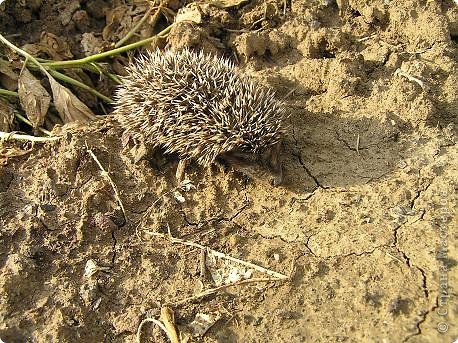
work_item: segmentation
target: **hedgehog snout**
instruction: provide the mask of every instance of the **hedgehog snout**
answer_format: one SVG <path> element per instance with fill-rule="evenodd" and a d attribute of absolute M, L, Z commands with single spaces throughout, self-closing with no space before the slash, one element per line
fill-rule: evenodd
<path fill-rule="evenodd" d="M 258 180 L 264 182 L 268 181 L 271 185 L 276 186 L 280 185 L 283 181 L 283 173 L 280 158 L 280 142 L 259 153 L 242 151 L 237 149 L 225 153 L 219 156 L 219 159 L 223 161 L 227 165 L 238 171 L 239 171 L 250 177 Z"/>

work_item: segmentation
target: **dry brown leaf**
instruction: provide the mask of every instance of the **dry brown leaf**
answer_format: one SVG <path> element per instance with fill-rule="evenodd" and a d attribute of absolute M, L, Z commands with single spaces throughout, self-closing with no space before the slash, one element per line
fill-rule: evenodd
<path fill-rule="evenodd" d="M 27 68 L 24 68 L 21 73 L 18 80 L 18 92 L 21 105 L 34 128 L 36 128 L 44 123 L 45 117 L 50 104 L 51 98 L 45 88 L 41 85 L 40 81 L 31 74 Z"/>
<path fill-rule="evenodd" d="M 0 59 L 0 74 L 3 74 L 13 79 L 17 80 L 18 78 L 17 74 L 14 72 L 10 65 L 11 65 L 11 63 L 7 61 Z"/>
<path fill-rule="evenodd" d="M 102 37 L 105 41 L 109 41 L 114 39 L 118 39 L 124 35 L 132 26 L 132 18 L 129 9 L 126 5 L 122 5 L 115 8 L 111 10 L 107 11 L 106 18 L 106 22 L 107 24 L 104 28 L 102 32 Z"/>
<path fill-rule="evenodd" d="M 81 42 L 81 46 L 86 57 L 87 56 L 88 56 L 96 54 L 103 50 L 103 49 L 105 45 L 104 41 L 101 37 L 97 37 L 94 33 L 90 32 L 91 33 L 83 33 L 82 36 Z"/>
<path fill-rule="evenodd" d="M 53 101 L 56 108 L 64 124 L 75 121 L 87 122 L 96 118 L 93 112 L 80 100 L 68 89 L 57 82 L 54 78 L 49 75 L 48 77 L 49 79 L 53 95 Z"/>
<path fill-rule="evenodd" d="M 25 51 L 34 56 L 39 56 L 43 54 L 43 53 L 49 57 L 54 60 L 66 60 L 72 58 L 73 54 L 71 53 L 69 45 L 66 40 L 48 32 L 43 32 L 40 38 L 40 42 L 33 44 L 27 44 L 22 47 Z"/>
<path fill-rule="evenodd" d="M 57 59 L 69 59 L 73 57 L 73 55 L 70 49 L 70 46 L 67 40 L 52 33 L 48 32 L 42 32 L 40 39 L 40 43 L 46 46 L 48 46 L 55 55 L 51 54 L 51 57 L 56 60 Z"/>
<path fill-rule="evenodd" d="M 0 131 L 6 132 L 10 132 L 12 129 L 13 122 L 14 118 L 13 106 L 5 100 L 1 98 L 0 99 Z"/>
<path fill-rule="evenodd" d="M 65 71 L 66 75 L 78 81 L 87 85 L 92 88 L 95 88 L 94 84 L 89 76 L 85 72 L 82 68 L 70 68 Z M 86 90 L 78 87 L 76 87 L 73 91 L 76 96 L 88 106 L 92 107 L 96 106 L 97 102 L 97 97 L 93 94 Z"/>
<path fill-rule="evenodd" d="M 13 90 L 17 89 L 17 85 L 18 75 L 14 72 L 10 62 L 0 59 L 0 84 L 5 88 L 9 90 Z"/>
<path fill-rule="evenodd" d="M 247 2 L 247 0 L 213 0 L 208 2 L 209 4 L 218 8 L 227 8 L 237 6 L 243 3 Z"/>

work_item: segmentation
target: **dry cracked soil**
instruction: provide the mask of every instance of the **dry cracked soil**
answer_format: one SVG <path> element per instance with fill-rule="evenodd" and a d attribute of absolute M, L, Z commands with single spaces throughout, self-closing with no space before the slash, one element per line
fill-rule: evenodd
<path fill-rule="evenodd" d="M 154 47 L 199 49 L 231 58 L 245 72 L 276 91 L 277 97 L 285 102 L 290 126 L 283 147 L 285 183 L 275 188 L 230 170 L 204 169 L 192 164 L 188 169 L 189 185 L 181 187 L 175 180 L 176 158 L 159 153 L 137 161 L 121 142 L 122 129 L 109 115 L 110 109 L 91 94 L 69 86 L 97 115 L 109 114 L 94 123 L 57 125 L 52 132 L 62 137 L 59 141 L 33 144 L 2 141 L 0 179 L 0 338 L 5 342 L 151 342 L 169 341 L 153 322 L 167 304 L 182 342 L 455 342 L 458 337 L 457 268 L 457 148 L 455 144 L 458 107 L 458 5 L 452 0 L 330 0 L 200 1 L 201 23 L 179 22 L 165 37 L 153 42 Z M 76 59 L 110 48 L 134 26 L 153 2 L 104 0 L 41 1 L 37 0 L 7 1 L 0 4 L 0 32 L 17 46 L 28 46 L 30 52 L 47 59 Z M 192 297 L 200 292 L 217 287 L 213 271 L 236 273 L 234 277 L 271 278 L 271 273 L 220 257 L 217 268 L 207 262 L 214 251 L 289 277 L 281 281 L 248 281 L 221 288 L 201 297 Z M 197 8 L 188 1 L 166 1 L 157 21 L 146 20 L 132 40 L 148 37 L 165 28 L 181 8 Z M 88 70 L 78 69 L 78 76 L 109 97 L 113 95 L 114 84 Z M 14 76 L 0 69 L 2 87 L 15 91 Z M 127 54 L 103 61 L 120 71 Z M 3 46 L 0 57 L 18 62 L 22 59 Z M 199 318 L 210 326 L 205 333 L 196 329 Z M 22 122 L 15 129 L 33 134 Z M 90 150 L 108 173 L 102 173 Z M 13 97 L 8 102 L 21 111 Z M 107 176 L 117 186 L 118 198 Z"/>

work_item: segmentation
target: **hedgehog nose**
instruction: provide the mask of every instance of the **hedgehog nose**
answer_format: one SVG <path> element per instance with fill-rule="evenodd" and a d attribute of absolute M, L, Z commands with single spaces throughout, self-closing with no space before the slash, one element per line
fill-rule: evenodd
<path fill-rule="evenodd" d="M 283 181 L 283 172 L 282 174 L 281 170 L 279 174 L 274 176 L 271 180 L 271 185 L 275 187 L 279 186 Z"/>

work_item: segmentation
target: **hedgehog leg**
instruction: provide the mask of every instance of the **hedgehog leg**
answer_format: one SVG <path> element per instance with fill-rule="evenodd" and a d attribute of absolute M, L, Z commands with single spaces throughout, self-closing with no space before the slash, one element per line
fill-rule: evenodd
<path fill-rule="evenodd" d="M 176 173 L 175 175 L 178 182 L 179 183 L 180 183 L 185 180 L 185 171 L 187 163 L 187 161 L 185 160 L 180 160 L 177 167 Z"/>

